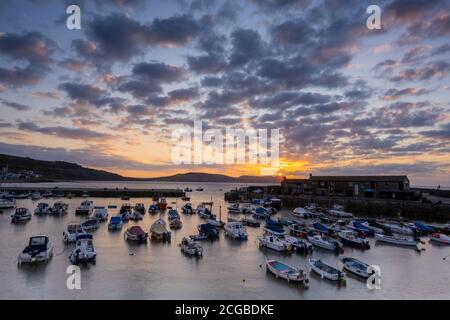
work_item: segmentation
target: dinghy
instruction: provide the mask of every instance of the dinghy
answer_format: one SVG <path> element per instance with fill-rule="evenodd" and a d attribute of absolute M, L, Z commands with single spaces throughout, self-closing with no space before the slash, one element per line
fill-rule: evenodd
<path fill-rule="evenodd" d="M 291 266 L 284 263 L 280 261 L 266 259 L 266 266 L 267 270 L 274 274 L 277 278 L 281 278 L 287 280 L 288 282 L 292 281 L 297 282 L 304 284 L 308 284 L 309 280 L 306 274 L 303 270 Z"/>
<path fill-rule="evenodd" d="M 264 235 L 262 236 L 257 238 L 260 246 L 268 248 L 273 250 L 282 252 L 286 251 L 288 252 L 292 250 L 292 245 L 290 244 L 286 241 L 281 238 L 276 236 L 277 235 Z"/>
<path fill-rule="evenodd" d="M 225 234 L 233 239 L 242 240 L 247 240 L 248 236 L 247 232 L 245 228 L 241 222 L 229 222 L 224 226 Z"/>
<path fill-rule="evenodd" d="M 438 243 L 450 245 L 450 236 L 440 233 L 433 233 L 429 235 L 430 240 Z"/>
<path fill-rule="evenodd" d="M 123 225 L 123 221 L 121 216 L 119 215 L 111 217 L 108 226 L 108 230 L 112 231 L 121 230 Z"/>
<path fill-rule="evenodd" d="M 338 233 L 338 236 L 341 242 L 345 245 L 362 249 L 370 249 L 370 245 L 368 240 L 360 237 L 358 235 L 355 231 L 350 230 L 348 231 L 342 231 Z"/>
<path fill-rule="evenodd" d="M 354 274 L 364 278 L 367 278 L 373 273 L 369 274 L 368 271 L 369 265 L 361 261 L 354 258 L 344 256 L 339 258 L 339 261 L 343 264 L 343 268 L 348 271 Z"/>
<path fill-rule="evenodd" d="M 330 237 L 326 235 L 322 235 L 318 234 L 316 235 L 308 235 L 307 238 L 309 242 L 315 246 L 328 250 L 334 251 L 338 253 L 343 251 L 342 245 L 339 241 L 335 240 Z"/>
<path fill-rule="evenodd" d="M 50 214 L 52 210 L 48 203 L 46 203 L 42 202 L 38 204 L 34 211 L 35 214 L 39 215 Z"/>
<path fill-rule="evenodd" d="M 345 273 L 330 265 L 326 263 L 319 259 L 309 259 L 309 263 L 311 267 L 311 270 L 315 272 L 323 278 L 335 281 L 345 282 Z"/>
<path fill-rule="evenodd" d="M 375 237 L 378 241 L 395 245 L 401 246 L 405 246 L 414 247 L 420 250 L 419 246 L 419 241 L 418 241 L 412 237 L 406 236 L 394 235 L 390 236 L 390 235 L 375 234 Z"/>
<path fill-rule="evenodd" d="M 11 216 L 11 223 L 20 223 L 29 221 L 32 217 L 32 215 L 28 209 L 26 208 L 18 208 L 14 211 L 16 212 L 12 215 Z"/>
<path fill-rule="evenodd" d="M 63 239 L 64 243 L 71 243 L 76 242 L 77 236 L 83 234 L 87 233 L 85 232 L 80 224 L 76 222 L 73 222 L 68 224 L 66 228 L 63 232 Z"/>
<path fill-rule="evenodd" d="M 93 236 L 90 234 L 82 234 L 77 237 L 76 244 L 75 248 L 69 256 L 69 259 L 72 264 L 77 265 L 86 263 L 91 262 L 96 265 L 96 253 L 93 242 Z"/>
<path fill-rule="evenodd" d="M 24 249 L 18 256 L 18 265 L 19 267 L 24 263 L 47 262 L 53 255 L 53 245 L 47 236 L 33 236 L 35 237 L 30 237 L 28 245 Z"/>
<path fill-rule="evenodd" d="M 128 228 L 124 234 L 124 238 L 127 240 L 138 242 L 146 242 L 148 237 L 148 234 L 139 226 L 133 226 L 129 228 Z"/>
<path fill-rule="evenodd" d="M 163 241 L 170 241 L 171 239 L 171 233 L 172 232 L 168 231 L 166 222 L 163 219 L 159 218 L 159 219 L 155 221 L 152 225 L 150 229 L 151 237 L 156 240 Z"/>
<path fill-rule="evenodd" d="M 203 249 L 201 245 L 194 240 L 193 239 L 184 237 L 179 245 L 182 252 L 188 255 L 194 256 L 201 257 L 203 253 Z"/>

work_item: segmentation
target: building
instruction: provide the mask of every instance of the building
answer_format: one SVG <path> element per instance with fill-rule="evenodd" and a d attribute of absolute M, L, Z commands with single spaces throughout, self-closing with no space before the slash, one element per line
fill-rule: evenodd
<path fill-rule="evenodd" d="M 410 183 L 407 176 L 316 176 L 310 175 L 309 179 L 283 179 L 282 186 L 285 192 L 291 194 L 298 194 L 324 196 L 337 196 L 359 198 L 381 198 L 388 199 L 411 200 L 417 197 L 414 190 L 410 190 Z"/>

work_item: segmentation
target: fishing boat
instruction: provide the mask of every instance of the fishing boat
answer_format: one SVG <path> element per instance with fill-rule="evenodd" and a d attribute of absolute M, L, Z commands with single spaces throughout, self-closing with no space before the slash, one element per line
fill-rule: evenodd
<path fill-rule="evenodd" d="M 256 219 L 264 219 L 269 218 L 271 214 L 270 213 L 267 208 L 259 206 L 255 206 L 251 208 L 251 210 L 252 216 Z"/>
<path fill-rule="evenodd" d="M 125 231 L 124 236 L 125 239 L 130 241 L 139 242 L 146 242 L 148 237 L 148 234 L 139 226 L 132 226 Z"/>
<path fill-rule="evenodd" d="M 81 223 L 81 227 L 86 231 L 96 230 L 99 226 L 99 221 L 96 219 L 94 219 L 90 218 Z"/>
<path fill-rule="evenodd" d="M 149 206 L 148 211 L 149 214 L 154 214 L 158 212 L 159 210 L 159 208 L 157 204 L 153 204 Z"/>
<path fill-rule="evenodd" d="M 42 197 L 42 196 L 40 192 L 33 192 L 31 195 L 31 197 L 32 201 L 36 201 L 41 199 Z"/>
<path fill-rule="evenodd" d="M 251 218 L 244 218 L 240 220 L 245 226 L 252 227 L 260 227 L 260 222 L 258 220 Z"/>
<path fill-rule="evenodd" d="M 77 265 L 86 263 L 91 262 L 96 265 L 96 253 L 95 248 L 93 242 L 93 235 L 85 233 L 87 234 L 82 234 L 77 236 L 76 245 L 72 252 L 69 256 L 69 259 L 72 264 Z"/>
<path fill-rule="evenodd" d="M 12 215 L 11 216 L 11 223 L 20 223 L 29 221 L 32 217 L 32 215 L 28 209 L 26 208 L 18 208 L 14 211 L 16 212 Z"/>
<path fill-rule="evenodd" d="M 191 238 L 188 238 L 184 237 L 179 245 L 182 252 L 188 255 L 194 256 L 201 257 L 203 253 L 203 249 L 201 245 Z"/>
<path fill-rule="evenodd" d="M 61 201 L 58 201 L 54 203 L 51 211 L 51 214 L 56 216 L 60 216 L 64 215 L 68 213 L 68 204 L 65 203 Z"/>
<path fill-rule="evenodd" d="M 241 222 L 229 222 L 224 226 L 225 234 L 226 235 L 233 239 L 242 240 L 247 240 L 248 236 L 247 232 L 245 228 Z"/>
<path fill-rule="evenodd" d="M 193 208 L 191 203 L 187 203 L 182 206 L 182 213 L 187 214 L 191 214 L 195 213 L 194 208 Z"/>
<path fill-rule="evenodd" d="M 169 227 L 172 229 L 178 229 L 182 228 L 182 222 L 180 218 L 174 218 L 169 221 Z"/>
<path fill-rule="evenodd" d="M 52 212 L 52 208 L 50 207 L 48 203 L 40 202 L 42 203 L 38 203 L 37 207 L 35 208 L 34 213 L 39 215 L 50 214 Z"/>
<path fill-rule="evenodd" d="M 133 209 L 133 210 L 129 217 L 131 219 L 129 220 L 138 221 L 143 219 L 143 216 L 141 212 L 135 209 Z"/>
<path fill-rule="evenodd" d="M 15 199 L 1 198 L 0 199 L 0 210 L 5 209 L 11 209 L 16 208 L 17 203 Z"/>
<path fill-rule="evenodd" d="M 296 237 L 288 236 L 286 236 L 284 237 L 287 242 L 292 245 L 292 247 L 296 252 L 301 253 L 306 253 L 306 254 L 314 252 L 313 251 L 313 247 L 311 244 L 304 240 L 300 239 Z"/>
<path fill-rule="evenodd" d="M 204 188 L 203 187 L 199 187 L 194 190 L 198 191 L 204 191 Z"/>
<path fill-rule="evenodd" d="M 370 244 L 368 240 L 358 236 L 357 232 L 350 230 L 346 231 L 342 231 L 338 233 L 338 236 L 341 242 L 345 245 L 362 249 L 370 249 Z"/>
<path fill-rule="evenodd" d="M 172 220 L 176 219 L 180 219 L 180 216 L 177 210 L 173 209 L 170 209 L 168 212 L 167 216 L 169 221 Z"/>
<path fill-rule="evenodd" d="M 123 225 L 123 221 L 121 216 L 119 215 L 115 216 L 112 216 L 110 219 L 108 226 L 108 230 L 113 231 L 117 230 L 121 230 Z"/>
<path fill-rule="evenodd" d="M 86 233 L 80 224 L 76 222 L 71 222 L 73 223 L 69 223 L 63 232 L 63 242 L 66 243 L 71 243 L 76 242 L 77 236 Z"/>
<path fill-rule="evenodd" d="M 192 192 L 192 189 L 188 187 L 187 186 L 184 190 L 184 192 Z"/>
<path fill-rule="evenodd" d="M 167 208 L 167 202 L 165 198 L 160 198 L 158 202 L 158 206 L 160 210 L 166 210 Z"/>
<path fill-rule="evenodd" d="M 438 243 L 445 244 L 449 245 L 450 243 L 450 236 L 440 233 L 431 233 L 429 236 L 430 240 Z"/>
<path fill-rule="evenodd" d="M 81 202 L 80 206 L 76 208 L 75 213 L 77 215 L 91 215 L 93 210 L 93 202 L 89 200 L 85 200 Z"/>
<path fill-rule="evenodd" d="M 28 245 L 24 249 L 18 256 L 18 266 L 21 266 L 21 264 L 26 263 L 45 262 L 51 259 L 53 255 L 53 244 L 47 236 L 34 236 L 30 237 Z"/>
<path fill-rule="evenodd" d="M 288 252 L 292 250 L 292 245 L 280 237 L 279 237 L 275 235 L 269 235 L 271 234 L 267 235 L 264 235 L 260 237 L 257 238 L 260 246 L 268 248 L 277 251 L 284 252 Z"/>
<path fill-rule="evenodd" d="M 266 270 L 267 270 L 274 274 L 277 278 L 281 278 L 287 280 L 288 282 L 292 281 L 297 282 L 304 284 L 308 284 L 309 280 L 305 272 L 301 269 L 293 267 L 280 261 L 266 259 Z"/>
<path fill-rule="evenodd" d="M 309 263 L 312 271 L 313 271 L 319 275 L 323 278 L 328 279 L 334 281 L 338 281 L 345 282 L 345 273 L 319 259 L 309 259 Z"/>
<path fill-rule="evenodd" d="M 338 241 L 326 235 L 321 234 L 317 234 L 315 235 L 308 235 L 307 238 L 309 242 L 315 246 L 328 250 L 334 251 L 337 252 L 343 252 L 342 244 Z"/>
<path fill-rule="evenodd" d="M 97 206 L 93 208 L 92 218 L 97 220 L 100 222 L 107 221 L 108 217 L 108 211 L 106 207 L 102 206 Z"/>
<path fill-rule="evenodd" d="M 197 226 L 198 231 L 200 236 L 204 236 L 211 240 L 214 240 L 219 238 L 219 232 L 217 228 L 207 223 L 203 224 L 201 224 Z"/>
<path fill-rule="evenodd" d="M 172 232 L 168 231 L 166 222 L 163 219 L 159 218 L 159 219 L 155 221 L 150 228 L 151 238 L 160 241 L 170 241 L 171 239 L 171 233 Z"/>
<path fill-rule="evenodd" d="M 333 217 L 342 218 L 353 218 L 353 214 L 349 212 L 344 211 L 344 207 L 336 204 L 334 204 L 332 208 L 328 210 L 328 214 Z"/>
<path fill-rule="evenodd" d="M 420 241 L 418 241 L 412 237 L 408 236 L 404 236 L 398 235 L 395 234 L 391 236 L 389 235 L 375 234 L 375 239 L 376 237 L 377 241 L 383 242 L 395 245 L 402 246 L 417 247 L 415 248 L 419 249 L 418 245 Z"/>
<path fill-rule="evenodd" d="M 372 273 L 368 273 L 368 271 L 369 265 L 357 259 L 349 257 L 342 256 L 338 259 L 343 265 L 344 270 L 348 271 L 354 274 L 367 279 Z"/>

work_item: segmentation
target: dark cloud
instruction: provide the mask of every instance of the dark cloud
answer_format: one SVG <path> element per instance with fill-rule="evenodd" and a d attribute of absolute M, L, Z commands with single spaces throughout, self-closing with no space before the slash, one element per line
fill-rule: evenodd
<path fill-rule="evenodd" d="M 447 61 L 439 60 L 441 61 L 431 62 L 427 64 L 427 65 L 423 67 L 413 68 L 409 68 L 405 70 L 399 72 L 399 74 L 391 78 L 391 81 L 395 82 L 404 81 L 415 81 L 428 80 L 434 78 L 441 78 L 446 76 L 450 71 L 450 65 Z"/>
<path fill-rule="evenodd" d="M 26 111 L 32 109 L 27 105 L 26 105 L 18 103 L 15 102 L 2 99 L 0 99 L 1 104 L 7 107 L 14 109 L 18 111 Z"/>
<path fill-rule="evenodd" d="M 422 131 L 419 133 L 427 137 L 438 139 L 446 140 L 450 140 L 450 123 L 447 123 L 440 126 L 440 129 L 436 130 L 432 130 Z"/>
<path fill-rule="evenodd" d="M 253 60 L 258 60 L 264 56 L 265 46 L 258 32 L 254 30 L 250 29 L 239 29 L 232 32 L 231 37 L 232 48 L 231 53 L 229 60 L 230 66 L 235 67 L 241 66 L 246 64 Z"/>
<path fill-rule="evenodd" d="M 415 96 L 422 95 L 430 93 L 430 91 L 424 88 L 406 88 L 402 89 L 389 89 L 385 92 L 381 98 L 384 100 L 394 100 L 399 98 L 403 96 L 411 95 Z"/>
<path fill-rule="evenodd" d="M 36 132 L 43 134 L 50 135 L 62 138 L 74 139 L 85 140 L 104 140 L 112 138 L 112 136 L 108 134 L 90 130 L 89 129 L 58 126 L 44 127 L 39 127 L 36 123 L 32 122 L 19 122 L 17 126 L 18 129 L 27 131 Z"/>

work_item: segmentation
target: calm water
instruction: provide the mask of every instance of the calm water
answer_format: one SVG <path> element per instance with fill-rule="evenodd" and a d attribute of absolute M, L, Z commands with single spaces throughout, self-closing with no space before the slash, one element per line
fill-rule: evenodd
<path fill-rule="evenodd" d="M 213 242 L 202 242 L 205 257 L 197 259 L 182 255 L 177 245 L 184 236 L 197 233 L 196 226 L 203 221 L 197 216 L 182 215 L 183 228 L 172 232 L 172 242 L 168 244 L 149 242 L 145 245 L 132 245 L 123 240 L 123 231 L 134 223 L 129 221 L 121 232 L 108 232 L 106 222 L 93 234 L 97 253 L 97 264 L 82 267 L 81 290 L 66 290 L 66 269 L 69 265 L 68 256 L 74 245 L 62 244 L 62 232 L 67 223 L 84 219 L 73 214 L 81 199 L 62 199 L 69 204 L 69 214 L 63 217 L 45 217 L 33 216 L 31 221 L 23 225 L 10 225 L 10 210 L 0 215 L 0 299 L 7 299 L 450 299 L 450 248 L 426 244 L 426 251 L 419 253 L 415 250 L 371 243 L 372 248 L 366 252 L 347 248 L 345 254 L 380 266 L 382 273 L 382 289 L 369 291 L 364 282 L 348 274 L 347 286 L 342 287 L 312 274 L 309 289 L 280 280 L 265 272 L 264 262 L 266 257 L 279 259 L 293 265 L 306 267 L 308 257 L 295 254 L 288 255 L 257 248 L 256 239 L 263 231 L 257 228 L 248 228 L 249 240 L 245 242 L 232 241 L 221 234 L 220 240 Z M 155 183 L 136 182 L 103 183 L 83 182 L 81 186 L 124 187 L 195 188 L 201 184 L 206 190 L 202 192 L 192 192 L 191 201 L 195 207 L 200 201 L 208 201 L 213 197 L 214 211 L 218 216 L 220 205 L 223 213 L 222 220 L 226 220 L 226 204 L 223 199 L 224 191 L 235 188 L 237 184 L 201 183 L 192 184 L 182 183 Z M 49 235 L 54 243 L 54 257 L 49 263 L 31 267 L 17 267 L 17 257 L 28 241 L 28 237 L 37 234 Z M 319 257 L 333 264 L 337 263 L 337 255 L 316 248 L 312 257 Z M 95 205 L 122 204 L 121 199 L 93 198 Z M 137 223 L 147 231 L 158 216 L 146 214 L 143 221 Z M 34 209 L 37 203 L 28 200 L 18 200 L 18 205 Z M 151 199 L 132 198 L 129 202 L 151 204 Z M 279 215 L 288 216 L 290 211 L 284 210 Z M 62 187 L 78 183 L 58 183 Z M 109 209 L 110 215 L 116 213 L 118 209 Z M 50 203 L 61 199 L 44 199 Z M 179 208 L 182 202 L 178 199 Z"/>

